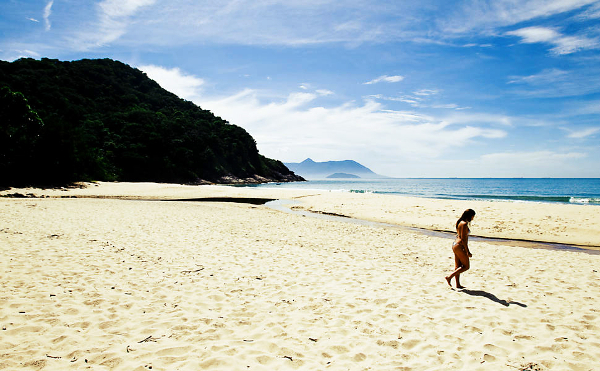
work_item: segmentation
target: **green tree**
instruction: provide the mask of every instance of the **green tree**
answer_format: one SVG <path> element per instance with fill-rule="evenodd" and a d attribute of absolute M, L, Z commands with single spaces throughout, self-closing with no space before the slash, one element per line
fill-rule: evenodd
<path fill-rule="evenodd" d="M 33 179 L 38 168 L 36 161 L 39 150 L 38 146 L 43 123 L 37 113 L 31 108 L 23 94 L 11 91 L 8 87 L 1 87 L 0 92 L 0 170 L 1 178 L 0 185 L 5 186 L 9 184 L 22 184 Z"/>
<path fill-rule="evenodd" d="M 205 181 L 220 182 L 227 177 L 248 178 L 259 176 L 276 181 L 300 180 L 281 163 L 261 157 L 254 140 L 248 132 L 165 90 L 143 73 L 120 62 L 108 59 L 65 62 L 49 59 L 21 59 L 11 63 L 0 61 L 0 86 L 6 87 L 2 94 L 3 105 L 10 108 L 2 111 L 2 168 L 12 174 L 10 179 L 2 178 L 5 184 L 15 184 L 19 182 L 60 183 L 82 180 L 148 181 L 194 183 Z"/>

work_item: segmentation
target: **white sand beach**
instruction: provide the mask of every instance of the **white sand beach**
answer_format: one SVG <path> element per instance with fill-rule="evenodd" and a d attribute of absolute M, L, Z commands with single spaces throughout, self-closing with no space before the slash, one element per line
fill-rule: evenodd
<path fill-rule="evenodd" d="M 156 200 L 210 197 L 253 197 L 294 199 L 301 202 L 294 207 L 402 225 L 450 231 L 465 207 L 478 211 L 472 229 L 474 235 L 600 246 L 600 207 L 587 206 L 441 200 L 348 193 L 276 190 L 217 186 L 190 186 L 144 183 L 99 183 L 66 190 L 11 189 L 0 194 L 33 193 L 37 198 L 0 198 L 0 369 L 7 370 L 403 370 L 597 370 L 600 363 L 600 254 L 530 248 L 471 240 L 472 268 L 460 278 L 467 290 L 450 289 L 444 279 L 454 268 L 450 240 L 395 228 L 367 226 L 284 213 L 258 204 Z"/>

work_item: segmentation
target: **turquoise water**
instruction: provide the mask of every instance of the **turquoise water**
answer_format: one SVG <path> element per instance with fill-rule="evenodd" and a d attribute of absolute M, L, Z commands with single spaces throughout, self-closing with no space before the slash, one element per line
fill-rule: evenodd
<path fill-rule="evenodd" d="M 462 199 L 469 200 L 488 200 L 522 202 L 566 203 L 589 205 L 600 205 L 600 178 L 500 178 L 496 179 L 486 178 L 457 178 L 423 179 L 387 178 L 385 179 L 365 180 L 361 179 L 351 180 L 314 180 L 305 182 L 283 183 L 278 184 L 272 183 L 263 184 L 255 187 L 274 188 L 307 189 L 368 193 L 391 194 L 432 198 Z"/>

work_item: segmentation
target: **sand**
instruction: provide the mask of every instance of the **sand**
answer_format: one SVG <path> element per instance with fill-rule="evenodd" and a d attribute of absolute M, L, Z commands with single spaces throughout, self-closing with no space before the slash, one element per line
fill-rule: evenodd
<path fill-rule="evenodd" d="M 389 222 L 401 222 L 407 215 L 420 216 L 414 225 L 453 225 L 465 202 L 209 186 L 102 183 L 77 190 L 9 190 L 54 198 L 0 198 L 0 369 L 80 370 L 596 370 L 600 363 L 600 254 L 528 248 L 471 241 L 472 267 L 461 279 L 467 290 L 450 289 L 444 278 L 454 267 L 449 240 L 395 228 L 383 228 L 286 214 L 260 205 L 208 202 L 161 202 L 161 198 L 225 197 L 295 198 L 304 203 L 297 205 Z M 569 214 L 592 218 L 598 207 L 536 204 L 536 207 L 514 207 L 514 203 L 468 203 L 479 212 L 473 225 L 474 234 L 504 220 L 507 228 L 519 229 L 519 223 L 509 222 L 518 216 L 550 235 L 552 228 L 566 227 L 569 232 L 556 233 L 567 241 L 597 242 L 600 217 L 576 226 L 591 234 L 581 241 L 571 234 Z M 502 236 L 514 236 L 514 229 Z"/>

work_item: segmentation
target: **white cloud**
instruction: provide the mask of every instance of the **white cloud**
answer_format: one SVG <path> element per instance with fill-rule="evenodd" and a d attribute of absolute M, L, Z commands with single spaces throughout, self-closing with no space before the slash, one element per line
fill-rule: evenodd
<path fill-rule="evenodd" d="M 566 129 L 571 132 L 570 133 L 567 138 L 581 139 L 586 138 L 600 132 L 600 127 L 593 127 L 591 128 L 585 128 L 577 130 L 572 130 Z"/>
<path fill-rule="evenodd" d="M 40 58 L 41 56 L 42 55 L 37 52 L 31 50 L 25 49 L 23 50 L 14 50 L 14 55 L 8 60 L 14 60 L 22 58 Z"/>
<path fill-rule="evenodd" d="M 139 30 L 145 33 L 145 42 L 162 45 L 185 44 L 196 42 L 254 45 L 292 45 L 296 46 L 329 43 L 359 44 L 364 42 L 379 41 L 389 36 L 385 29 L 394 30 L 393 22 L 387 21 L 385 26 L 380 22 L 387 15 L 380 13 L 381 8 L 351 1 L 311 0 L 300 1 L 296 0 L 285 1 L 277 0 L 225 0 L 221 1 L 205 0 L 174 0 L 167 2 L 162 2 L 151 20 L 145 20 L 150 26 Z M 357 19 L 356 14 L 361 14 L 360 21 L 345 21 L 349 19 Z M 403 8 L 395 5 L 389 9 Z"/>
<path fill-rule="evenodd" d="M 157 0 L 103 0 L 96 5 L 97 15 L 97 20 L 91 29 L 86 29 L 78 31 L 77 35 L 71 38 L 75 48 L 84 50 L 105 45 L 113 42 L 119 39 L 127 32 L 133 17 L 143 8 L 154 4 Z M 158 30 L 146 29 L 141 36 L 136 42 L 144 42 L 148 35 Z M 176 27 L 172 23 L 169 27 Z M 158 26 L 153 25 L 155 29 Z"/>
<path fill-rule="evenodd" d="M 587 114 L 595 115 L 596 114 L 600 114 L 600 100 L 596 100 L 594 101 L 590 101 L 586 102 L 578 107 L 574 108 L 572 113 L 577 115 L 582 114 L 586 115 Z"/>
<path fill-rule="evenodd" d="M 388 97 L 380 94 L 367 96 L 367 98 L 406 103 L 415 108 L 424 108 L 447 109 L 459 110 L 470 109 L 470 107 L 463 107 L 454 103 L 428 103 L 431 97 L 440 93 L 440 90 L 434 89 L 422 89 L 417 91 L 413 92 L 414 96 L 408 95 L 397 97 Z"/>
<path fill-rule="evenodd" d="M 451 151 L 469 151 L 471 147 L 494 146 L 494 142 L 506 137 L 510 128 L 528 124 L 527 119 L 502 115 L 472 112 L 458 112 L 442 115 L 428 115 L 412 110 L 392 110 L 373 99 L 381 96 L 367 97 L 361 102 L 348 102 L 330 107 L 322 106 L 319 101 L 326 93 L 300 88 L 277 101 L 264 96 L 259 90 L 245 89 L 236 94 L 222 97 L 206 96 L 202 88 L 204 80 L 175 68 L 170 69 L 156 66 L 140 66 L 142 70 L 164 87 L 177 94 L 245 129 L 255 138 L 262 154 L 285 161 L 300 161 L 308 157 L 324 160 L 333 159 L 353 159 L 366 164 L 382 164 L 378 171 L 390 176 L 418 176 L 438 174 L 445 176 L 562 176 L 581 176 L 578 172 L 566 173 L 564 169 L 578 168 L 574 165 L 589 156 L 583 151 L 569 149 L 499 152 L 475 156 L 470 160 L 445 160 Z M 600 132 L 599 127 L 569 131 L 569 138 L 587 138 Z M 464 173 L 439 167 L 446 163 L 457 165 L 451 168 Z"/>
<path fill-rule="evenodd" d="M 100 26 L 98 42 L 102 45 L 114 41 L 123 35 L 127 29 L 129 20 L 140 8 L 154 4 L 157 0 L 104 0 L 98 4 L 100 11 Z"/>
<path fill-rule="evenodd" d="M 592 0 L 536 0 L 521 2 L 513 0 L 486 0 L 468 1 L 443 5 L 436 12 L 428 5 L 417 5 L 412 2 L 373 2 L 320 0 L 291 1 L 271 0 L 172 0 L 168 2 L 158 2 L 154 0 L 100 0 L 95 7 L 97 20 L 92 25 L 85 23 L 71 28 L 76 35 L 71 38 L 74 48 L 84 50 L 109 44 L 118 40 L 124 44 L 139 46 L 145 44 L 171 47 L 198 43 L 240 45 L 291 45 L 296 46 L 332 43 L 343 44 L 352 47 L 365 43 L 401 42 L 406 41 L 457 46 L 486 46 L 471 42 L 448 42 L 452 38 L 481 34 L 498 36 L 497 29 L 533 19 L 585 8 Z M 590 48 L 590 44 L 595 44 L 595 39 L 565 35 L 552 53 L 565 54 L 578 50 Z M 82 13 L 79 18 L 87 18 Z"/>
<path fill-rule="evenodd" d="M 537 74 L 525 76 L 512 76 L 508 83 L 513 84 L 524 83 L 536 85 L 547 84 L 553 84 L 560 81 L 563 81 L 569 77 L 569 73 L 566 71 L 554 68 L 550 69 L 546 69 Z"/>
<path fill-rule="evenodd" d="M 582 50 L 591 49 L 596 49 L 599 47 L 600 43 L 597 38 L 591 39 L 586 37 L 580 36 L 579 37 L 573 36 L 563 36 L 557 40 L 555 47 L 551 49 L 551 52 L 558 55 L 569 54 Z"/>
<path fill-rule="evenodd" d="M 317 89 L 316 92 L 318 94 L 321 96 L 327 96 L 332 95 L 335 93 L 331 91 L 326 89 Z"/>
<path fill-rule="evenodd" d="M 403 76 L 395 75 L 393 76 L 383 75 L 379 77 L 370 81 L 364 83 L 365 85 L 374 84 L 378 83 L 383 82 L 393 83 L 402 81 L 404 78 Z"/>
<path fill-rule="evenodd" d="M 154 4 L 156 0 L 104 0 L 99 3 L 99 6 L 102 10 L 103 14 L 110 18 L 114 18 L 127 17 L 133 15 L 137 12 L 139 8 L 150 5 Z"/>
<path fill-rule="evenodd" d="M 578 16 L 578 18 L 585 20 L 595 19 L 600 18 L 600 3 L 598 3 L 591 6 L 585 11 Z"/>
<path fill-rule="evenodd" d="M 152 79 L 159 83 L 160 86 L 169 91 L 184 99 L 191 100 L 199 98 L 201 93 L 201 87 L 205 83 L 203 79 L 183 73 L 179 68 L 174 68 L 170 69 L 153 65 L 145 65 L 137 67 L 147 74 Z"/>
<path fill-rule="evenodd" d="M 517 94 L 534 97 L 561 97 L 586 95 L 600 91 L 600 72 L 593 69 L 577 69 L 565 70 L 554 68 L 550 68 L 542 71 L 536 74 L 524 76 L 510 76 L 508 84 L 519 85 L 523 86 L 513 91 Z"/>
<path fill-rule="evenodd" d="M 431 108 L 444 109 L 461 109 L 457 104 L 452 104 L 433 104 L 430 106 Z M 467 109 L 465 108 L 461 108 L 463 109 Z"/>
<path fill-rule="evenodd" d="M 564 36 L 554 29 L 545 27 L 538 27 L 534 26 L 507 32 L 506 34 L 512 36 L 517 36 L 522 38 L 521 43 L 547 43 L 555 46 L 550 49 L 552 53 L 557 55 L 570 54 L 581 50 L 590 49 L 596 49 L 599 45 L 599 39 L 591 39 L 584 36 Z"/>
<path fill-rule="evenodd" d="M 292 93 L 284 101 L 264 103 L 260 101 L 258 91 L 247 89 L 237 95 L 218 99 L 203 98 L 197 101 L 200 106 L 228 119 L 231 123 L 244 127 L 256 139 L 262 153 L 267 156 L 288 161 L 302 160 L 307 157 L 337 159 L 352 158 L 374 164 L 384 158 L 406 159 L 437 158 L 449 149 L 467 145 L 478 138 L 495 139 L 504 137 L 506 133 L 502 130 L 481 127 L 472 120 L 473 125 L 468 125 L 457 120 L 447 121 L 410 111 L 389 110 L 377 102 L 367 99 L 361 105 L 350 102 L 333 107 L 324 107 L 317 104 L 318 95 L 306 93 Z"/>
<path fill-rule="evenodd" d="M 436 19 L 438 26 L 442 33 L 463 34 L 477 31 L 489 34 L 495 34 L 494 30 L 500 27 L 505 27 L 536 19 L 579 10 L 597 2 L 597 0 L 530 0 L 526 1 L 504 0 L 480 0 L 478 1 L 468 1 L 458 5 L 447 16 Z"/>
<path fill-rule="evenodd" d="M 523 43 L 529 43 L 550 42 L 554 41 L 560 37 L 560 33 L 553 29 L 542 27 L 530 27 L 508 32 L 505 34 L 521 37 Z"/>
<path fill-rule="evenodd" d="M 423 89 L 413 92 L 413 94 L 421 96 L 427 96 L 439 94 L 440 90 L 436 89 Z"/>
<path fill-rule="evenodd" d="M 46 31 L 49 31 L 51 28 L 50 16 L 52 13 L 53 0 L 50 0 L 46 5 L 44 9 L 43 16 Z"/>
<path fill-rule="evenodd" d="M 514 126 L 513 122 L 515 119 L 509 116 L 503 115 L 483 113 L 454 112 L 444 117 L 444 121 L 454 125 L 463 124 L 484 125 L 488 125 L 509 127 Z M 504 133 L 503 131 L 500 133 Z"/>
<path fill-rule="evenodd" d="M 446 45 L 462 46 L 466 43 L 452 44 L 447 41 L 450 37 L 469 35 L 474 33 L 497 34 L 496 29 L 543 17 L 581 9 L 597 0 L 532 0 L 526 1 L 504 0 L 478 0 L 436 4 L 437 11 L 433 12 L 427 2 L 417 5 L 413 2 L 377 2 L 314 0 L 299 1 L 263 0 L 226 0 L 220 1 L 198 0 L 173 0 L 167 3 L 161 3 L 160 16 L 152 19 L 151 27 L 144 30 L 148 41 L 161 44 L 196 41 L 248 45 L 302 45 L 332 43 L 342 43 L 352 46 L 368 43 L 380 43 L 390 41 L 408 41 Z M 467 43 L 470 47 L 476 43 Z"/>

